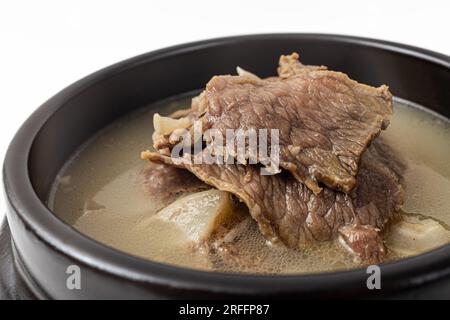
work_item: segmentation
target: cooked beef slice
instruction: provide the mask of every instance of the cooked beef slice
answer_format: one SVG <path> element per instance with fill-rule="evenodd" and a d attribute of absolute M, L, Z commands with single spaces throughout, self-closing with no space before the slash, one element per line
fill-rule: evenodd
<path fill-rule="evenodd" d="M 383 241 L 379 233 L 380 229 L 365 225 L 346 225 L 339 229 L 340 235 L 341 235 L 340 240 L 344 247 L 355 254 L 358 257 L 367 264 L 375 264 L 383 262 L 386 252 Z"/>
<path fill-rule="evenodd" d="M 328 69 L 324 66 L 320 66 L 304 65 L 299 61 L 299 57 L 298 53 L 293 53 L 290 55 L 282 55 L 279 60 L 279 66 L 277 70 L 278 74 L 280 78 L 287 78 L 295 75 L 299 73 L 304 71 L 319 70 L 324 70 Z"/>
<path fill-rule="evenodd" d="M 193 100 L 191 119 L 201 118 L 203 129 L 218 129 L 225 138 L 226 130 L 279 129 L 280 159 L 280 166 L 290 172 L 299 181 L 304 183 L 316 194 L 321 191 L 320 182 L 333 189 L 349 193 L 355 186 L 361 156 L 374 138 L 388 126 L 392 111 L 392 97 L 386 85 L 376 88 L 353 81 L 343 73 L 325 70 L 325 67 L 303 66 L 298 61 L 298 55 L 294 54 L 280 59 L 279 77 L 266 79 L 246 76 L 215 76 L 208 83 L 205 91 Z M 178 141 L 177 135 L 172 135 L 173 140 L 166 137 L 165 143 L 154 145 L 158 149 L 167 148 Z"/>
<path fill-rule="evenodd" d="M 382 261 L 384 256 L 384 246 L 379 233 L 394 216 L 403 202 L 403 189 L 400 182 L 402 167 L 386 146 L 376 141 L 366 152 L 363 157 L 360 170 L 357 176 L 357 186 L 351 193 L 347 194 L 326 187 L 320 194 L 315 194 L 302 183 L 286 172 L 276 175 L 260 175 L 258 166 L 241 164 L 221 165 L 192 164 L 186 161 L 177 165 L 187 169 L 201 180 L 218 189 L 232 193 L 246 204 L 252 217 L 256 220 L 263 235 L 273 243 L 281 242 L 292 248 L 300 248 L 310 241 L 326 241 L 334 239 L 340 235 L 349 248 L 366 263 L 377 263 Z M 141 155 L 145 159 L 173 164 L 172 159 L 159 153 L 145 152 Z"/>
<path fill-rule="evenodd" d="M 186 170 L 162 163 L 149 162 L 142 172 L 143 184 L 144 189 L 150 196 L 158 200 L 159 206 L 156 210 L 158 210 L 168 205 L 177 199 L 182 194 L 187 193 L 198 192 L 212 188 L 200 180 L 191 173 Z"/>

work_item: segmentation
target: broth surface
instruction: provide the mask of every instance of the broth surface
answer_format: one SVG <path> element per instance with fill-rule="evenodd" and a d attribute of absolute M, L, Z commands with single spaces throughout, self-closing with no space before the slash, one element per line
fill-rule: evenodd
<path fill-rule="evenodd" d="M 235 243 L 241 257 L 252 257 L 234 265 L 211 264 L 204 252 L 194 250 L 188 246 L 171 246 L 169 241 L 162 243 L 165 235 L 162 227 L 157 230 L 137 228 L 139 223 L 155 214 L 159 199 L 152 199 L 144 190 L 142 172 L 147 164 L 139 158 L 141 150 L 151 149 L 152 119 L 154 112 L 167 115 L 176 110 L 190 107 L 190 98 L 185 97 L 155 103 L 117 121 L 103 130 L 79 149 L 57 176 L 47 205 L 58 217 L 84 234 L 102 243 L 133 255 L 152 260 L 191 268 L 229 272 L 262 273 L 276 274 L 281 273 L 295 274 L 320 272 L 359 267 L 358 263 L 336 242 L 328 242 L 313 244 L 302 250 L 293 250 L 268 244 L 259 232 L 256 224 L 252 221 L 246 231 Z M 389 127 L 381 135 L 388 144 L 401 155 L 407 167 L 404 178 L 406 197 L 403 207 L 405 222 L 420 231 L 424 228 L 423 238 L 416 237 L 401 222 L 392 226 L 386 238 L 388 251 L 387 262 L 420 253 L 450 242 L 450 124 L 445 120 L 397 98 L 394 103 L 394 116 Z"/>

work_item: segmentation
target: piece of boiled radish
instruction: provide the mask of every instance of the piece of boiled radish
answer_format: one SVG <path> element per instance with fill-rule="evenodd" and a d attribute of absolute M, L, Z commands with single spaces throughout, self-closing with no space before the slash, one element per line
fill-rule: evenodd
<path fill-rule="evenodd" d="M 239 213 L 235 210 L 235 206 L 230 194 L 225 192 L 214 189 L 211 189 L 206 191 L 195 193 L 181 198 L 160 211 L 155 215 L 141 222 L 139 226 L 158 233 L 167 240 L 175 244 L 190 241 L 198 244 L 208 239 L 216 228 L 236 218 Z"/>
<path fill-rule="evenodd" d="M 438 222 L 429 218 L 420 218 L 416 216 L 404 216 L 404 218 L 399 222 L 392 226 L 387 241 L 388 248 L 401 255 L 408 256 L 419 254 L 433 249 L 448 243 L 450 242 L 450 231 L 445 228 Z"/>

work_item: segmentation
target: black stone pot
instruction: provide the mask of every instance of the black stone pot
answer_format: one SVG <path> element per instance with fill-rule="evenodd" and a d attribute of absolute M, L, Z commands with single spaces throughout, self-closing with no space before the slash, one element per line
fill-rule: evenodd
<path fill-rule="evenodd" d="M 96 132 L 118 117 L 154 101 L 182 93 L 202 88 L 212 75 L 234 73 L 237 65 L 263 76 L 273 75 L 280 54 L 298 51 L 306 64 L 325 64 L 332 69 L 343 71 L 359 81 L 378 86 L 386 82 L 396 96 L 421 104 L 445 117 L 450 117 L 450 58 L 444 55 L 408 46 L 382 41 L 343 36 L 306 34 L 274 34 L 244 36 L 216 39 L 167 48 L 129 59 L 92 74 L 65 89 L 43 104 L 25 123 L 17 133 L 8 150 L 3 171 L 7 205 L 7 219 L 10 228 L 15 270 L 37 298 L 205 298 L 228 297 L 379 297 L 433 297 L 450 298 L 450 245 L 419 256 L 381 266 L 382 290 L 368 290 L 366 284 L 367 274 L 365 269 L 351 271 L 299 276 L 261 276 L 225 274 L 195 271 L 143 260 L 114 250 L 85 237 L 56 217 L 44 204 L 55 175 L 73 151 Z M 67 267 L 75 264 L 81 268 L 81 290 L 70 290 L 66 287 Z"/>

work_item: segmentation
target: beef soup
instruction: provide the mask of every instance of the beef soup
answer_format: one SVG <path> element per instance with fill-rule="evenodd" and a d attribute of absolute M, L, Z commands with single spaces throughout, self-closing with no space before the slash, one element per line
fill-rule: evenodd
<path fill-rule="evenodd" d="M 35 298 L 103 298 L 334 297 L 338 296 L 449 297 L 448 178 L 449 56 L 390 42 L 337 35 L 277 34 L 215 39 L 158 50 L 119 63 L 99 71 L 62 90 L 34 112 L 16 134 L 6 154 L 3 176 L 7 214 L 1 232 L 5 259 L 0 259 L 0 281 L 22 279 Z M 279 131 L 280 171 L 263 157 L 255 160 L 252 153 L 235 154 L 232 147 L 222 154 L 243 162 L 225 166 L 204 165 L 169 157 L 198 119 L 206 131 L 197 130 L 206 140 L 197 153 L 181 152 L 187 161 L 209 150 L 208 127 L 220 130 L 270 126 L 295 132 L 292 136 Z M 382 290 L 367 290 L 367 264 L 381 263 Z M 80 266 L 82 291 L 67 288 L 68 267 Z M 301 65 L 295 55 L 284 56 L 277 71 L 277 61 L 281 54 L 299 50 L 303 60 L 317 66 Z M 240 70 L 235 76 L 237 64 L 256 74 Z M 349 75 L 336 74 L 332 70 L 344 71 Z M 261 169 L 274 175 L 259 175 Z M 186 147 L 197 143 L 187 139 Z M 406 100 L 391 98 L 391 93 Z"/>
<path fill-rule="evenodd" d="M 387 87 L 373 88 L 350 80 L 346 75 L 327 70 L 323 67 L 301 65 L 296 54 L 281 57 L 277 77 L 262 79 L 241 69 L 238 76 L 215 76 L 201 94 L 187 94 L 153 104 L 113 123 L 79 148 L 58 174 L 48 200 L 48 206 L 64 221 L 95 240 L 130 254 L 151 260 L 195 269 L 239 273 L 272 274 L 302 274 L 356 268 L 362 265 L 392 261 L 420 254 L 450 242 L 450 147 L 450 125 L 448 121 L 408 101 L 392 98 Z M 223 132 L 227 129 L 280 128 L 280 173 L 263 177 L 259 173 L 262 164 L 217 165 L 176 163 L 168 155 L 180 138 L 176 130 L 190 128 L 195 120 L 200 120 L 209 128 L 213 127 Z"/>

